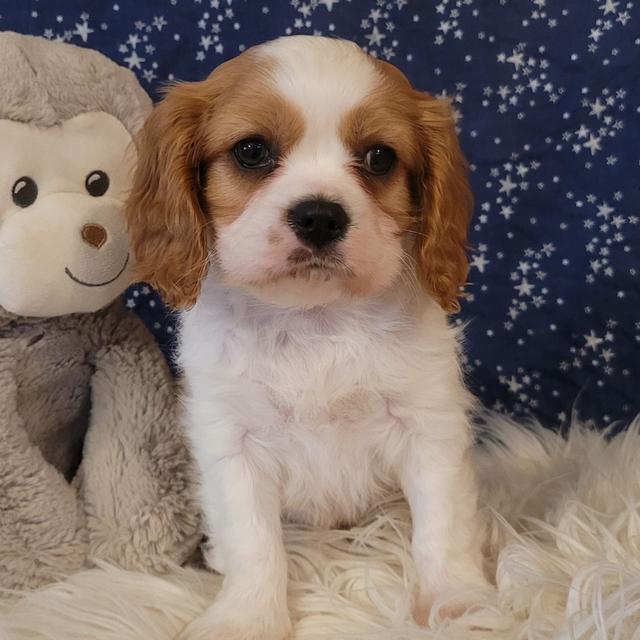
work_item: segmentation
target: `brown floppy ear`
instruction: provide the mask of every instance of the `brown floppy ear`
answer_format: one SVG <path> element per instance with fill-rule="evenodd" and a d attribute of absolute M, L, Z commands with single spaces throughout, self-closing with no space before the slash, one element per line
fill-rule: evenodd
<path fill-rule="evenodd" d="M 185 308 L 194 304 L 208 266 L 207 220 L 200 203 L 201 191 L 199 172 L 201 162 L 198 130 L 208 105 L 206 83 L 185 83 L 172 86 L 162 101 L 153 111 L 137 140 L 138 162 L 132 190 L 127 203 L 126 212 L 133 252 L 135 258 L 137 279 L 146 281 L 159 290 L 165 302 L 173 308 Z"/>
<path fill-rule="evenodd" d="M 420 133 L 423 150 L 423 164 L 416 178 L 419 207 L 418 235 L 415 249 L 418 278 L 427 292 L 448 312 L 457 312 L 460 308 L 458 298 L 461 294 L 460 290 L 466 281 L 468 266 L 466 248 L 467 228 L 472 208 L 472 197 L 467 177 L 467 165 L 460 148 L 455 129 L 452 109 L 448 103 L 425 94 L 417 94 L 420 105 Z"/>

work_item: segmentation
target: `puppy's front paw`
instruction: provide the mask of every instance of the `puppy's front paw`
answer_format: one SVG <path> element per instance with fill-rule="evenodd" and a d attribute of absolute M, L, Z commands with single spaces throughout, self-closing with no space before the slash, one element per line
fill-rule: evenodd
<path fill-rule="evenodd" d="M 482 577 L 475 577 L 476 579 L 465 581 L 452 580 L 451 582 L 434 585 L 424 586 L 417 593 L 413 610 L 413 617 L 416 623 L 421 626 L 426 626 L 430 623 L 436 623 L 449 619 L 457 618 L 461 616 L 472 607 L 487 604 L 495 599 L 496 589 Z"/>
<path fill-rule="evenodd" d="M 445 600 L 435 611 L 435 622 L 461 617 L 468 609 L 477 602 L 471 598 L 445 598 Z M 429 622 L 432 611 L 437 598 L 433 596 L 425 596 L 420 594 L 417 597 L 412 613 L 414 621 L 421 626 L 427 626 Z"/>
<path fill-rule="evenodd" d="M 277 617 L 273 612 L 262 614 L 248 606 L 243 608 L 243 603 L 239 602 L 234 604 L 233 610 L 225 610 L 221 603 L 216 603 L 201 616 L 188 625 L 179 636 L 177 640 L 285 640 L 290 637 L 291 627 L 287 612 Z"/>

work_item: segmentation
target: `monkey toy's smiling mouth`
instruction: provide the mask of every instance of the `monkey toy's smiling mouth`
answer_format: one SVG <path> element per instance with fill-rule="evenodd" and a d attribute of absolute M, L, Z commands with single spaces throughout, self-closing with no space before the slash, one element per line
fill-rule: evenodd
<path fill-rule="evenodd" d="M 122 266 L 115 276 L 105 281 L 97 283 L 87 282 L 74 275 L 68 267 L 65 267 L 65 272 L 70 279 L 79 284 L 83 286 L 90 287 L 98 287 L 105 286 L 112 283 L 118 279 L 122 274 L 125 270 L 128 264 L 130 255 L 128 253 Z"/>

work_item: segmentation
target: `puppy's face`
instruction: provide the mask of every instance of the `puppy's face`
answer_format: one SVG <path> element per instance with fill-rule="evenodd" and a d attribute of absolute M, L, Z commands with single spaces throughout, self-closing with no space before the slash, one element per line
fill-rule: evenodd
<path fill-rule="evenodd" d="M 448 311 L 454 310 L 467 270 L 464 248 L 470 200 L 464 164 L 455 135 L 450 109 L 447 104 L 414 90 L 398 70 L 368 56 L 350 42 L 314 37 L 289 37 L 259 46 L 218 67 L 205 82 L 174 85 L 148 121 L 139 146 L 140 160 L 127 212 L 140 276 L 158 288 L 171 306 L 186 307 L 194 303 L 203 277 L 211 269 L 223 283 L 245 289 L 266 302 L 287 306 L 314 306 L 345 297 L 373 295 L 393 285 L 400 277 L 414 278 Z"/>

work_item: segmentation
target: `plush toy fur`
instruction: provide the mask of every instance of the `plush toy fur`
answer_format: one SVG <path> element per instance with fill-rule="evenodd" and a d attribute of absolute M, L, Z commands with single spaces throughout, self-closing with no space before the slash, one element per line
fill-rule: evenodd
<path fill-rule="evenodd" d="M 115 299 L 128 284 L 128 271 L 124 269 L 108 286 L 79 284 L 57 266 L 58 253 L 90 282 L 102 280 L 129 256 L 122 215 L 123 195 L 129 189 L 114 167 L 110 189 L 102 199 L 86 193 L 85 176 L 102 167 L 100 154 L 107 151 L 100 142 L 92 152 L 87 168 L 72 165 L 63 168 L 26 150 L 23 159 L 0 149 L 0 254 L 0 370 L 0 588 L 21 589 L 36 587 L 102 559 L 130 568 L 160 570 L 188 559 L 199 541 L 197 509 L 191 499 L 190 462 L 176 418 L 175 385 L 162 354 L 141 322 Z M 133 137 L 150 111 L 151 103 L 133 75 L 96 52 L 28 36 L 0 32 L 0 124 L 22 135 L 23 130 L 7 123 L 23 123 L 25 136 L 56 128 L 82 114 L 98 114 L 97 123 L 116 118 Z M 40 190 L 35 205 L 20 209 L 10 195 L 30 162 Z M 106 236 L 102 245 L 86 232 L 98 223 Z M 66 312 L 61 313 L 49 290 L 62 294 Z M 34 262 L 31 271 L 20 271 L 21 259 Z M 20 306 L 37 310 L 38 317 L 20 312 Z M 90 145 L 94 130 L 80 131 Z M 126 149 L 114 148 L 105 163 Z M 64 238 L 64 244 L 52 241 L 46 246 L 47 237 Z M 37 271 L 51 256 L 51 269 Z M 40 232 L 42 242 L 36 247 L 31 244 Z"/>

